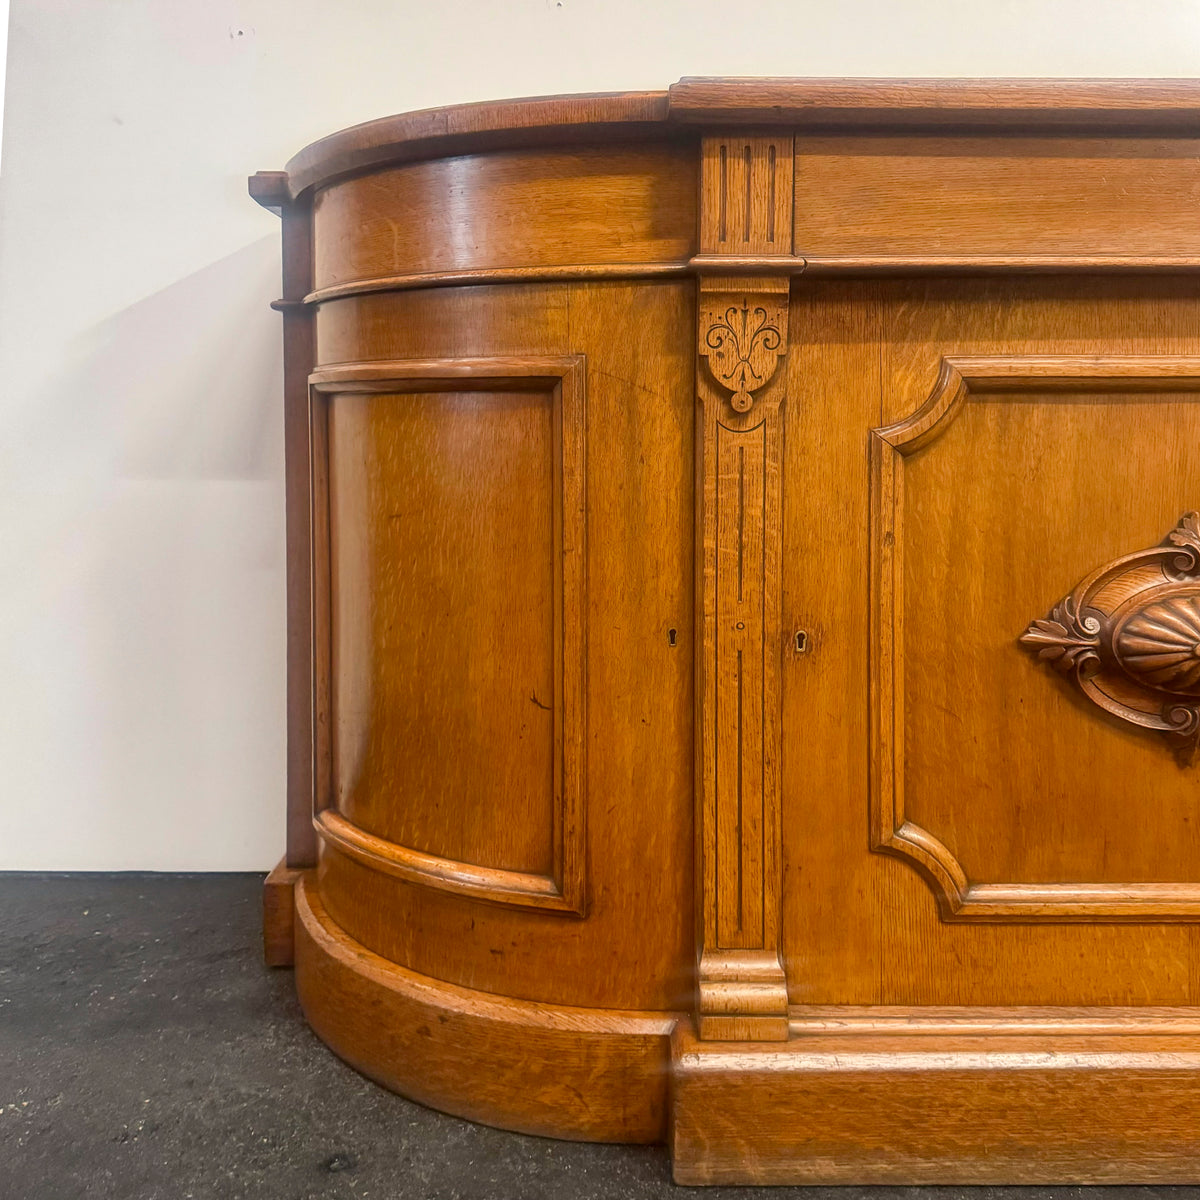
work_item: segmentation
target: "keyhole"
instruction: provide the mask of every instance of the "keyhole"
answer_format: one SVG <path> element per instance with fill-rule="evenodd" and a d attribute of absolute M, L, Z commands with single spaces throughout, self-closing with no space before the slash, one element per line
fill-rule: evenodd
<path fill-rule="evenodd" d="M 677 646 L 677 630 L 671 627 L 668 631 L 668 645 L 673 648 Z"/>
<path fill-rule="evenodd" d="M 808 635 L 806 631 L 802 630 L 798 630 L 794 636 L 794 640 L 795 648 L 797 653 L 805 653 L 808 648 Z"/>

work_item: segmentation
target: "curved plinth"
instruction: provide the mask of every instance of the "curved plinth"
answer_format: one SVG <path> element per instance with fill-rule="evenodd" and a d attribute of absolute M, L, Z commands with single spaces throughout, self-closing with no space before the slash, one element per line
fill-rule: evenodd
<path fill-rule="evenodd" d="M 521 1132 L 561 1138 L 621 1142 L 659 1142 L 665 1138 L 670 1041 L 676 1015 L 565 1007 L 516 1000 L 447 984 L 405 969 L 365 949 L 330 920 L 310 875 L 296 887 L 295 971 L 300 1001 L 313 1030 L 344 1060 L 383 1086 L 448 1113 Z"/>

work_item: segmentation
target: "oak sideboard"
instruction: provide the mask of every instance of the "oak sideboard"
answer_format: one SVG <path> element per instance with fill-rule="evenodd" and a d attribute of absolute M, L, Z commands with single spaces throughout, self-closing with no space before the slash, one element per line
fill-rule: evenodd
<path fill-rule="evenodd" d="M 1200 1183 L 1200 114 L 1200 84 L 1186 81 L 928 81 L 684 79 L 667 91 L 503 101 L 394 116 L 333 134 L 250 181 L 253 198 L 282 214 L 288 609 L 288 851 L 264 890 L 267 961 L 292 964 L 306 1019 L 336 1053 L 381 1084 L 447 1112 L 536 1135 L 669 1144 L 680 1183 Z"/>

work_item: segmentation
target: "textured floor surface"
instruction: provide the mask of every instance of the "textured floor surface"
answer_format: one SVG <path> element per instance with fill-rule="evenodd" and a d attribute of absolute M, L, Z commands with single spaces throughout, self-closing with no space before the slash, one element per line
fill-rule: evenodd
<path fill-rule="evenodd" d="M 578 1145 L 505 1133 L 437 1114 L 379 1089 L 334 1058 L 306 1028 L 295 1000 L 290 972 L 264 969 L 259 956 L 259 876 L 40 876 L 0 875 L 0 1200 L 207 1200 L 341 1198 L 625 1200 L 692 1195 L 704 1200 L 753 1196 L 762 1200 L 867 1198 L 1010 1200 L 1200 1195 L 1200 1188 L 876 1189 L 679 1189 L 672 1185 L 663 1148 Z"/>

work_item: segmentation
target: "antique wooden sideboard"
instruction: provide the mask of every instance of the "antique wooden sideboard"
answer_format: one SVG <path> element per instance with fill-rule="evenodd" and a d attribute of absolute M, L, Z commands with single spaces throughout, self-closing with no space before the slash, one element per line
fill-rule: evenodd
<path fill-rule="evenodd" d="M 288 843 L 265 891 L 267 960 L 292 963 L 307 1019 L 336 1053 L 382 1084 L 446 1111 L 518 1130 L 569 1138 L 669 1142 L 679 1182 L 1200 1182 L 1200 431 L 1200 82 L 879 81 L 686 79 L 664 92 L 507 101 L 395 116 L 332 135 L 250 182 L 255 200 L 282 213 L 288 571 Z"/>

